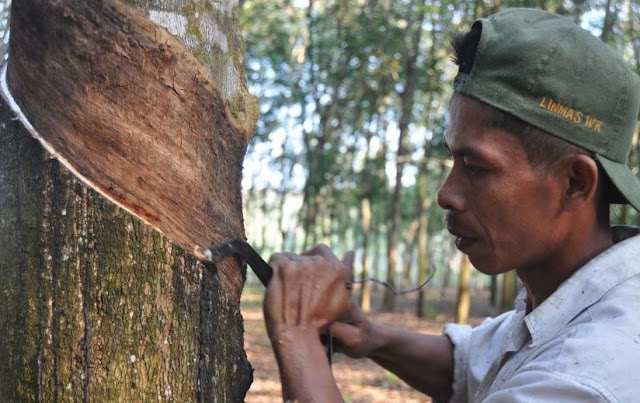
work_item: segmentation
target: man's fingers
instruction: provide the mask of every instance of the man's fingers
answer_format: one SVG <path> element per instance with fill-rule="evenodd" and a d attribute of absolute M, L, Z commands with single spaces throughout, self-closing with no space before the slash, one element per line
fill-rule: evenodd
<path fill-rule="evenodd" d="M 317 244 L 310 249 L 302 253 L 301 255 L 306 256 L 319 256 L 323 258 L 329 262 L 333 264 L 341 262 L 337 257 L 336 257 L 328 246 L 324 244 Z"/>
<path fill-rule="evenodd" d="M 347 280 L 350 284 L 353 278 L 353 265 L 355 258 L 355 251 L 349 251 L 344 255 L 342 260 L 340 261 L 331 250 L 329 247 L 323 244 L 317 244 L 312 248 L 302 253 L 301 255 L 310 257 L 317 256 L 321 257 L 330 263 L 337 265 L 341 263 L 345 269 L 347 276 Z"/>
<path fill-rule="evenodd" d="M 267 308 L 266 304 L 270 305 L 268 311 L 277 315 L 276 321 L 281 321 L 284 323 L 292 323 L 297 319 L 293 317 L 292 312 L 296 312 L 297 302 L 287 295 L 292 292 L 293 285 L 291 283 L 296 281 L 291 276 L 290 272 L 295 272 L 296 262 L 299 258 L 296 254 L 287 252 L 276 253 L 271 256 L 269 260 L 269 264 L 273 270 L 273 276 L 267 288 L 265 296 L 265 303 L 263 303 L 263 308 L 267 313 Z"/>
<path fill-rule="evenodd" d="M 297 255 L 295 253 L 289 252 L 283 252 L 279 253 L 274 253 L 270 258 L 268 264 L 273 267 L 288 263 L 290 261 L 294 261 L 297 259 Z"/>
<path fill-rule="evenodd" d="M 355 252 L 353 251 L 347 251 L 343 257 L 342 261 L 347 273 L 347 282 L 348 282 L 350 286 L 353 280 L 353 265 L 355 258 Z"/>
<path fill-rule="evenodd" d="M 354 350 L 362 344 L 362 331 L 356 327 L 347 323 L 337 322 L 333 322 L 329 327 L 330 332 L 336 341 L 334 345 L 337 352 L 348 353 L 354 355 L 360 355 L 360 352 Z"/>
<path fill-rule="evenodd" d="M 347 253 L 342 261 L 337 258 L 330 249 L 329 247 L 323 244 L 317 244 L 312 248 L 302 253 L 301 255 L 313 259 L 321 259 L 328 263 L 330 268 L 340 270 L 344 276 L 347 290 L 350 290 L 352 286 L 352 280 L 349 279 L 352 271 L 354 256 L 353 252 L 347 252 Z"/>

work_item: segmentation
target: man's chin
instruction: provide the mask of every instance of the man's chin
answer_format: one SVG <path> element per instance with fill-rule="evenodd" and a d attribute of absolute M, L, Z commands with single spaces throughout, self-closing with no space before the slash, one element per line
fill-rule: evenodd
<path fill-rule="evenodd" d="M 490 256 L 480 254 L 471 252 L 472 253 L 464 253 L 468 256 L 471 263 L 475 269 L 484 274 L 492 276 L 504 273 L 509 271 L 513 268 L 508 267 L 504 267 L 504 264 L 501 264 L 494 259 Z"/>

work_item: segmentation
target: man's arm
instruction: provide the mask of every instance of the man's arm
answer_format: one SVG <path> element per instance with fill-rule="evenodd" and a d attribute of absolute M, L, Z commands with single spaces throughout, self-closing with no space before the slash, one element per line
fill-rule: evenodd
<path fill-rule="evenodd" d="M 270 334 L 272 344 L 278 363 L 282 388 L 283 400 L 288 401 L 310 402 L 314 401 L 321 402 L 341 402 L 342 398 L 336 384 L 323 346 L 320 341 L 318 331 L 293 326 L 282 328 Z"/>
<path fill-rule="evenodd" d="M 330 327 L 333 335 L 337 339 L 336 350 L 355 358 L 367 357 L 395 374 L 412 387 L 435 398 L 445 401 L 450 397 L 452 392 L 453 364 L 453 346 L 448 337 L 424 334 L 378 324 L 370 320 L 356 307 L 352 306 L 350 310 L 337 322 Z"/>
<path fill-rule="evenodd" d="M 333 402 L 342 401 L 323 347 L 319 338 L 320 331 L 325 328 L 347 309 L 349 304 L 349 295 L 346 288 L 347 271 L 344 264 L 332 254 L 326 246 L 320 245 L 300 256 L 290 253 L 273 254 L 269 262 L 275 272 L 267 288 L 263 305 L 266 326 L 279 366 L 284 400 L 307 402 Z"/>
<path fill-rule="evenodd" d="M 269 261 L 275 272 L 265 294 L 264 309 L 266 325 L 279 366 L 284 400 L 306 401 L 342 401 L 319 338 L 320 331 L 329 325 L 336 342 L 336 350 L 355 358 L 368 357 L 397 375 L 414 388 L 439 399 L 447 399 L 451 394 L 453 358 L 453 349 L 448 337 L 420 334 L 373 323 L 356 307 L 349 308 L 349 296 L 345 284 L 353 256 L 346 258 L 344 263 L 334 256 L 326 246 L 320 245 L 300 256 L 289 253 L 276 254 Z"/>

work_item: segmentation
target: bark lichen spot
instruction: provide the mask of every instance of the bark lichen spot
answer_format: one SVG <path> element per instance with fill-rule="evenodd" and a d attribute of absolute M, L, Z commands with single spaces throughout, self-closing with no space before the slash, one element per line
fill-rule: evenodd
<path fill-rule="evenodd" d="M 213 51 L 213 46 L 218 47 L 225 55 L 228 51 L 228 45 L 227 38 L 224 32 L 220 30 L 218 26 L 210 16 L 206 15 L 200 20 L 200 30 L 204 44 L 205 52 L 209 53 Z"/>
<path fill-rule="evenodd" d="M 161 26 L 169 31 L 172 35 L 182 37 L 186 34 L 187 20 L 185 16 L 175 13 L 166 11 L 158 10 L 149 10 L 149 18 L 156 24 Z"/>
<path fill-rule="evenodd" d="M 239 4 L 238 0 L 209 0 L 210 4 L 217 10 L 226 14 L 231 15 L 239 8 Z"/>
<path fill-rule="evenodd" d="M 225 64 L 223 72 L 222 89 L 225 99 L 230 100 L 240 91 L 240 77 L 238 71 L 235 66 L 234 61 L 229 58 Z"/>

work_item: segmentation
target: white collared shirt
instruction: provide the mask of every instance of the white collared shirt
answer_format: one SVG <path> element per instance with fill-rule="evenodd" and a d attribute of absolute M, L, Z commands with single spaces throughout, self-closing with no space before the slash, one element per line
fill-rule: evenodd
<path fill-rule="evenodd" d="M 637 229 L 630 238 L 628 227 L 613 228 L 615 239 L 625 238 L 593 259 L 567 279 L 557 290 L 530 313 L 525 315 L 525 289 L 516 299 L 516 309 L 484 322 L 474 329 L 464 325 L 446 325 L 444 332 L 454 343 L 454 377 L 452 402 L 640 402 L 640 235 Z"/>

